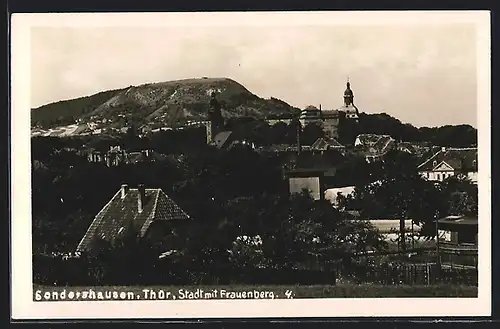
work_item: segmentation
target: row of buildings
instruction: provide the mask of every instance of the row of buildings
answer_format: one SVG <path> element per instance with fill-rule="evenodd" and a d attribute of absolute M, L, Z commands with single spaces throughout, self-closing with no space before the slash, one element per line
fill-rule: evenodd
<path fill-rule="evenodd" d="M 105 151 L 93 150 L 88 150 L 86 155 L 89 162 L 98 163 L 102 163 L 109 167 L 119 166 L 125 164 L 133 164 L 147 162 L 159 162 L 163 161 L 167 159 L 166 155 L 148 149 L 134 152 L 128 152 L 124 149 L 119 146 L 111 146 L 109 150 Z"/>
<path fill-rule="evenodd" d="M 357 123 L 359 119 L 359 110 L 354 104 L 354 96 L 349 80 L 346 85 L 346 89 L 344 92 L 344 105 L 334 110 L 323 110 L 321 106 L 317 107 L 310 105 L 303 110 L 300 115 L 299 120 L 302 126 L 305 126 L 309 124 L 317 124 L 321 126 L 325 132 L 327 138 L 338 138 L 338 130 L 341 118 L 344 118 L 353 122 Z"/>
<path fill-rule="evenodd" d="M 98 235 L 104 239 L 113 239 L 123 233 L 128 219 L 140 224 L 141 235 L 144 236 L 157 233 L 149 232 L 150 227 L 160 227 L 153 232 L 161 231 L 161 237 L 165 232 L 178 226 L 177 222 L 189 220 L 189 216 L 185 213 L 162 191 L 158 189 L 146 189 L 142 186 L 135 188 L 130 188 L 125 184 L 97 215 L 78 247 L 78 251 L 83 251 L 91 249 L 91 241 Z M 461 174 L 466 176 L 473 182 L 477 183 L 477 148 L 441 148 L 420 163 L 418 169 L 423 177 L 432 181 L 442 181 L 449 177 Z M 307 168 L 295 168 L 287 172 L 288 187 L 291 194 L 298 193 L 307 188 L 315 199 L 329 199 L 335 207 L 335 197 L 340 193 L 346 195 L 354 192 L 354 186 L 343 187 L 327 186 L 323 184 L 322 180 L 328 173 L 329 165 L 324 166 L 318 161 Z M 89 153 L 89 161 L 104 162 L 110 166 L 143 161 L 163 161 L 166 156 L 150 151 L 134 152 L 128 153 L 118 147 L 112 147 L 107 153 Z M 475 221 L 459 217 L 449 218 L 441 224 L 448 230 L 443 229 L 442 236 L 443 241 L 469 241 L 470 234 L 460 233 L 467 238 L 460 238 L 457 231 L 450 231 L 449 227 L 466 228 L 473 231 L 478 227 L 469 227 Z M 313 145 L 303 149 L 304 154 L 314 154 L 322 155 L 331 151 L 341 156 L 345 146 L 338 144 L 329 144 L 333 139 L 320 138 Z M 395 145 L 388 136 L 360 135 L 356 140 L 356 147 L 372 148 L 376 145 Z M 392 231 L 398 226 L 398 222 L 393 220 L 387 221 L 377 220 L 375 224 L 389 237 L 398 235 Z M 276 146 L 259 151 L 297 154 L 296 146 Z M 418 232 L 419 226 L 411 228 Z"/>
<path fill-rule="evenodd" d="M 410 153 L 423 160 L 418 167 L 420 174 L 426 179 L 432 181 L 443 181 L 447 178 L 461 174 L 470 179 L 473 183 L 477 183 L 478 177 L 477 148 L 451 148 L 426 146 L 418 149 L 410 148 L 404 143 L 396 142 L 391 136 L 384 135 L 361 134 L 356 138 L 355 150 L 364 156 L 367 162 L 379 161 L 391 150 L 397 150 Z M 219 133 L 213 144 L 219 148 L 230 148 L 237 144 L 246 145 L 260 153 L 275 153 L 292 156 L 297 154 L 325 156 L 333 154 L 339 158 L 345 156 L 346 147 L 333 138 L 324 137 L 318 139 L 311 145 L 274 145 L 263 147 L 256 147 L 254 143 L 232 139 L 232 132 Z M 167 159 L 166 155 L 148 149 L 135 152 L 128 152 L 119 146 L 111 146 L 108 151 L 89 150 L 87 156 L 88 162 L 103 163 L 109 167 L 127 164 L 133 164 L 147 162 L 161 162 Z M 423 148 L 430 156 L 422 158 Z M 337 163 L 330 163 L 333 168 Z"/>
<path fill-rule="evenodd" d="M 150 189 L 140 185 L 136 188 L 131 188 L 125 184 L 121 188 L 95 217 L 77 248 L 77 252 L 91 251 L 93 247 L 92 241 L 99 238 L 112 241 L 124 233 L 130 222 L 135 224 L 142 237 L 162 239 L 167 236 L 177 236 L 170 234 L 189 221 L 190 217 L 167 195 L 160 189 Z M 473 180 L 477 181 L 477 149 L 442 149 L 433 155 L 419 166 L 422 176 L 431 180 L 442 180 L 448 177 L 464 173 Z M 477 218 L 467 218 L 463 216 L 456 216 L 440 220 L 439 236 L 441 241 L 446 243 L 472 245 L 477 244 Z M 324 169 L 316 170 L 312 169 L 290 171 L 288 177 L 289 190 L 291 194 L 300 192 L 305 188 L 309 189 L 315 199 L 321 199 L 328 195 L 329 189 L 325 189 L 321 182 L 322 176 L 326 174 Z M 395 220 L 376 220 L 371 223 L 389 238 L 397 238 L 399 221 Z M 335 196 L 343 192 L 347 194 L 354 192 L 354 187 L 332 188 Z M 417 233 L 420 227 L 414 226 L 412 221 L 408 220 L 405 225 L 409 231 Z M 333 205 L 335 207 L 335 200 L 331 199 Z"/>

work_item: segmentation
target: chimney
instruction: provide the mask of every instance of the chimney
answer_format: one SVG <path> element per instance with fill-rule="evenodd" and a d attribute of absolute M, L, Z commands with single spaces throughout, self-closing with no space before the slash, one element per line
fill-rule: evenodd
<path fill-rule="evenodd" d="M 442 152 L 446 152 L 446 147 L 442 147 L 441 150 Z"/>
<path fill-rule="evenodd" d="M 125 197 L 129 189 L 127 184 L 122 184 L 121 189 L 121 199 L 123 200 Z"/>
<path fill-rule="evenodd" d="M 145 198 L 145 189 L 143 184 L 139 184 L 138 187 L 138 211 L 140 214 L 143 210 Z"/>

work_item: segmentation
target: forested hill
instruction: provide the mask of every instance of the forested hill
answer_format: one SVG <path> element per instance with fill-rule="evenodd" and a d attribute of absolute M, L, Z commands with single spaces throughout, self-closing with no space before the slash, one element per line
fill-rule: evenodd
<path fill-rule="evenodd" d="M 170 125 L 187 120 L 201 120 L 207 117 L 210 94 L 215 91 L 225 117 L 237 117 L 248 116 L 258 118 L 263 118 L 269 116 L 287 116 L 296 115 L 301 111 L 276 98 L 264 99 L 252 93 L 236 81 L 226 78 L 199 78 L 153 83 L 102 92 L 91 96 L 51 103 L 31 110 L 31 127 L 50 128 L 77 123 L 95 122 L 106 122 L 106 128 L 122 128 L 131 123 L 138 125 L 161 126 Z"/>
<path fill-rule="evenodd" d="M 394 139 L 402 141 L 428 142 L 434 145 L 458 147 L 464 147 L 477 146 L 477 129 L 469 125 L 446 125 L 438 127 L 423 127 L 419 128 L 407 123 L 403 123 L 399 120 L 385 113 L 377 114 L 360 113 L 360 120 L 359 133 L 384 134 L 391 135 Z"/>

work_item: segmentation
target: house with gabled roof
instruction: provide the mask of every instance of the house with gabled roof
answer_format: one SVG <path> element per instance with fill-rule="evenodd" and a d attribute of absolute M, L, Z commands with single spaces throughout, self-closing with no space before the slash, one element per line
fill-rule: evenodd
<path fill-rule="evenodd" d="M 77 252 L 88 252 L 93 250 L 95 239 L 101 239 L 113 243 L 118 237 L 123 236 L 128 229 L 132 229 L 138 234 L 139 238 L 165 239 L 168 235 L 176 235 L 176 226 L 190 218 L 176 203 L 159 188 L 145 188 L 144 185 L 140 185 L 136 188 L 130 188 L 125 183 L 101 210 L 95 217 L 84 236 L 77 247 Z"/>
<path fill-rule="evenodd" d="M 473 183 L 477 183 L 478 166 L 477 161 L 477 148 L 446 148 L 444 147 L 434 154 L 417 167 L 421 175 L 428 180 L 433 181 L 443 181 L 450 177 L 458 174 L 462 174 L 469 178 Z"/>
<path fill-rule="evenodd" d="M 434 146 L 427 142 L 408 142 L 398 141 L 395 146 L 398 151 L 407 153 L 412 155 L 421 161 L 425 160 L 442 148 L 439 146 Z"/>
<path fill-rule="evenodd" d="M 357 150 L 362 150 L 365 156 L 366 161 L 371 162 L 381 159 L 388 152 L 393 149 L 395 144 L 395 140 L 389 135 L 363 134 L 359 134 L 356 138 L 354 145 L 359 149 Z"/>
<path fill-rule="evenodd" d="M 332 138 L 325 137 L 323 138 L 319 137 L 311 146 L 311 149 L 315 151 L 339 150 L 344 150 L 345 146 L 339 143 L 336 139 Z"/>
<path fill-rule="evenodd" d="M 392 137 L 388 135 L 368 134 L 359 134 L 356 138 L 354 145 L 356 146 L 360 146 L 369 147 L 374 146 L 380 139 L 384 138 L 385 139 L 390 138 Z"/>

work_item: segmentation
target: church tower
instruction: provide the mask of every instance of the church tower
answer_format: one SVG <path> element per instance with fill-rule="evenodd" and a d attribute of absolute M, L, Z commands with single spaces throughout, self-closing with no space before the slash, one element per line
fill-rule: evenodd
<path fill-rule="evenodd" d="M 359 117 L 359 112 L 358 108 L 354 105 L 354 96 L 349 79 L 347 79 L 346 88 L 344 92 L 343 99 L 344 97 L 344 105 L 338 110 L 344 112 L 346 116 L 346 118 L 351 119 L 355 120 L 353 121 L 358 121 Z"/>
<path fill-rule="evenodd" d="M 208 118 L 209 120 L 206 126 L 207 130 L 207 143 L 211 143 L 216 134 L 220 132 L 223 128 L 224 124 L 224 120 L 222 115 L 220 103 L 217 100 L 215 91 L 211 92 L 211 97 L 209 105 Z"/>
<path fill-rule="evenodd" d="M 354 96 L 352 91 L 350 88 L 350 84 L 349 80 L 347 80 L 346 89 L 344 93 L 344 104 L 346 107 L 354 105 L 353 100 L 354 100 Z"/>
<path fill-rule="evenodd" d="M 349 145 L 353 144 L 358 134 L 359 128 L 359 112 L 358 108 L 354 104 L 354 96 L 349 79 L 347 79 L 346 86 L 343 96 L 344 103 L 343 106 L 338 109 L 339 113 L 341 113 L 339 120 L 338 134 L 340 142 L 345 145 Z"/>

